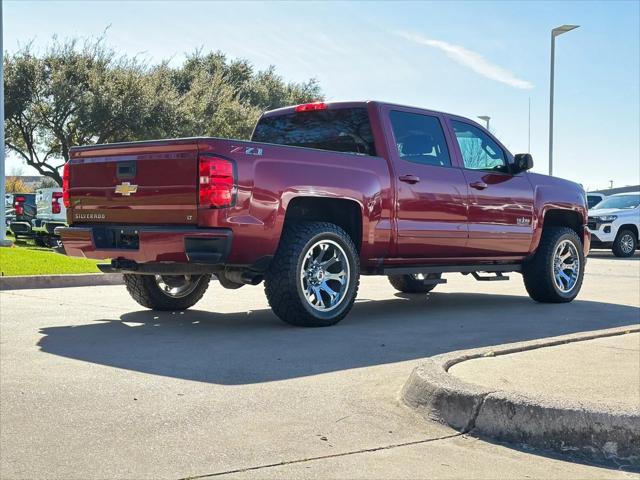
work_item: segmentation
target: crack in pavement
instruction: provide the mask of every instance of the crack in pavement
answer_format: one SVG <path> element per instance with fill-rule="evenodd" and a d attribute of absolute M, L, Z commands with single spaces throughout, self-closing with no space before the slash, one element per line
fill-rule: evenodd
<path fill-rule="evenodd" d="M 195 480 L 209 478 L 217 476 L 226 475 L 251 471 L 306 462 L 348 456 L 363 453 L 367 453 L 421 444 L 431 443 L 436 441 L 449 439 L 466 435 L 462 432 L 454 434 L 433 438 L 384 446 L 339 453 L 299 459 L 279 462 L 278 463 L 266 464 L 206 474 L 184 477 L 178 480 Z"/>

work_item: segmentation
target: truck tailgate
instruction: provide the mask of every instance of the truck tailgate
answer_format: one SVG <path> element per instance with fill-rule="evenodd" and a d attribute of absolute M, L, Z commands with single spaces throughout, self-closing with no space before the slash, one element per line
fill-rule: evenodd
<path fill-rule="evenodd" d="M 143 142 L 85 147 L 72 149 L 69 167 L 69 196 L 68 223 L 73 224 L 91 223 L 134 224 L 197 224 L 198 178 L 198 148 L 196 139 L 176 140 Z"/>

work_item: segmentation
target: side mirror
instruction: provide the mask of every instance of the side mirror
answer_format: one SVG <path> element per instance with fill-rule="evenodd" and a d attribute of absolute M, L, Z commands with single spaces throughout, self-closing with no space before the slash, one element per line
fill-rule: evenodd
<path fill-rule="evenodd" d="M 516 154 L 514 158 L 514 173 L 518 173 L 529 170 L 533 168 L 533 159 L 531 154 L 527 153 L 523 153 L 519 154 Z"/>

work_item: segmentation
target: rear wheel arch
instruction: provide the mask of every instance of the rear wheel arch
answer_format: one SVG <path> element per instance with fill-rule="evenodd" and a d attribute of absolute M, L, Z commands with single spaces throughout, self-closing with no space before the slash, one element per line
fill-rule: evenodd
<path fill-rule="evenodd" d="M 362 205 L 354 199 L 300 196 L 292 199 L 287 203 L 283 230 L 290 225 L 302 222 L 327 222 L 336 225 L 344 230 L 352 240 L 359 254 L 362 248 L 363 228 L 363 222 Z"/>

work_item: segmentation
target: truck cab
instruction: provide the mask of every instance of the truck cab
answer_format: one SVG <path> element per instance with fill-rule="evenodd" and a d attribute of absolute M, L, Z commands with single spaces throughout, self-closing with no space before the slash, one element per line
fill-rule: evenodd
<path fill-rule="evenodd" d="M 102 270 L 123 272 L 131 294 L 145 307 L 160 309 L 187 309 L 202 296 L 212 273 L 226 289 L 265 282 L 265 291 L 275 313 L 290 324 L 319 327 L 336 323 L 347 314 L 356 297 L 359 275 L 385 275 L 399 291 L 425 293 L 444 281 L 443 274 L 454 272 L 469 273 L 482 280 L 506 280 L 505 272 L 522 273 L 531 298 L 541 302 L 571 302 L 580 289 L 590 237 L 586 227 L 586 192 L 576 183 L 530 172 L 534 161 L 528 153 L 513 155 L 495 136 L 473 121 L 460 116 L 407 106 L 367 101 L 304 104 L 265 112 L 259 119 L 250 141 L 210 138 L 191 138 L 73 148 L 64 172 L 64 196 L 69 227 L 60 229 L 65 252 L 69 255 L 112 259 Z"/>

